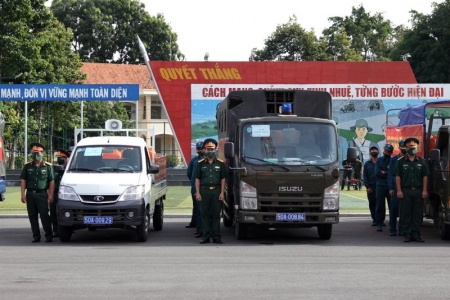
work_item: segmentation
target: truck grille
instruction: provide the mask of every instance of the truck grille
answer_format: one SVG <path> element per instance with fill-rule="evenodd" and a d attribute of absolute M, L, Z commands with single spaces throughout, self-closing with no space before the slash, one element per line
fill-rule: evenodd
<path fill-rule="evenodd" d="M 261 194 L 259 198 L 259 201 L 261 212 L 301 212 L 299 213 L 315 212 L 313 213 L 321 212 L 323 208 L 322 201 L 322 195 L 320 194 L 270 194 L 270 196 Z"/>
<path fill-rule="evenodd" d="M 107 204 L 114 203 L 118 201 L 119 195 L 108 195 L 104 196 L 100 195 L 80 195 L 81 199 L 81 201 L 84 203 L 95 204 Z"/>

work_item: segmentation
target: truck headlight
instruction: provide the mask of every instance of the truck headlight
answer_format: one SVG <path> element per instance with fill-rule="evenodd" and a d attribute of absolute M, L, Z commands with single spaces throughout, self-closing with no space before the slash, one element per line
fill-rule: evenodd
<path fill-rule="evenodd" d="M 73 201 L 80 201 L 80 197 L 78 195 L 72 187 L 66 186 L 61 185 L 59 188 L 58 195 L 58 199 Z"/>
<path fill-rule="evenodd" d="M 251 210 L 257 210 L 257 189 L 252 186 L 242 181 L 241 181 L 240 185 L 241 203 L 241 207 L 242 209 Z"/>
<path fill-rule="evenodd" d="M 144 185 L 140 185 L 138 186 L 134 186 L 127 188 L 121 196 L 120 196 L 118 201 L 137 200 L 144 198 Z"/>
<path fill-rule="evenodd" d="M 330 186 L 324 190 L 323 210 L 326 211 L 337 211 L 339 208 L 339 182 L 336 182 L 336 183 Z"/>

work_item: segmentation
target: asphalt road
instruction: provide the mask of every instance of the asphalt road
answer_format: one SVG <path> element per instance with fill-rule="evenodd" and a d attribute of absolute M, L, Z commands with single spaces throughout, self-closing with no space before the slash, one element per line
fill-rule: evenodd
<path fill-rule="evenodd" d="M 382 233 L 377 233 L 368 218 L 341 218 L 341 222 L 334 226 L 332 239 L 324 242 L 318 238 L 315 228 L 307 229 L 287 229 L 272 231 L 254 232 L 252 237 L 245 241 L 235 240 L 232 229 L 222 228 L 224 245 L 213 244 L 199 245 L 199 239 L 193 238 L 193 230 L 183 228 L 188 219 L 167 219 L 162 232 L 151 231 L 147 243 L 137 243 L 133 231 L 118 230 L 76 231 L 70 244 L 60 242 L 32 244 L 28 219 L 0 219 L 0 299 L 148 299 L 386 299 L 450 299 L 450 241 L 442 241 L 430 222 L 424 222 L 422 233 L 425 243 L 404 243 L 401 236 L 390 237 L 386 228 Z"/>

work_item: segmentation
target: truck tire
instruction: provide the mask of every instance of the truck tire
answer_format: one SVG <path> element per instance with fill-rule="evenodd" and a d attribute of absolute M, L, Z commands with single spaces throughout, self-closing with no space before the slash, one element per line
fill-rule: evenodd
<path fill-rule="evenodd" d="M 439 225 L 440 233 L 440 238 L 443 240 L 450 240 L 450 225 L 446 224 L 442 215 L 441 214 L 440 221 L 440 227 Z"/>
<path fill-rule="evenodd" d="M 141 242 L 146 242 L 148 238 L 148 232 L 150 221 L 150 216 L 148 211 L 146 211 L 145 215 L 144 220 L 141 224 L 136 227 L 137 237 L 138 241 Z"/>
<path fill-rule="evenodd" d="M 328 240 L 331 238 L 332 232 L 332 224 L 322 224 L 317 226 L 319 238 L 323 240 Z"/>
<path fill-rule="evenodd" d="M 73 231 L 72 226 L 62 226 L 58 224 L 58 232 L 60 241 L 66 243 L 64 242 L 68 242 L 72 239 L 71 238 Z"/>
<path fill-rule="evenodd" d="M 238 240 L 244 240 L 248 238 L 248 224 L 236 222 L 235 225 L 235 235 Z"/>
<path fill-rule="evenodd" d="M 155 208 L 155 210 L 153 216 L 153 229 L 156 231 L 161 231 L 163 227 L 164 217 L 164 208 L 163 203 L 160 199 L 160 205 L 156 205 Z"/>

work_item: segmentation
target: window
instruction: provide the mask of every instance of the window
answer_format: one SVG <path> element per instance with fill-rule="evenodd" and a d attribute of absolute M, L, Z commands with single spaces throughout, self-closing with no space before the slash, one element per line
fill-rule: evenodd
<path fill-rule="evenodd" d="M 143 119 L 146 119 L 146 105 L 144 105 L 143 110 Z"/>

